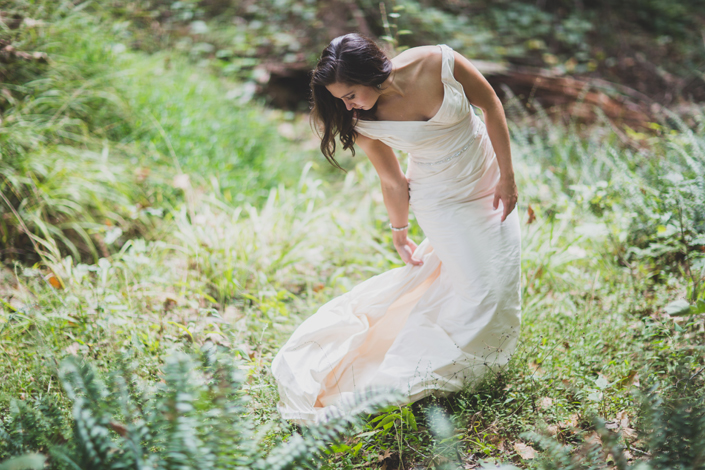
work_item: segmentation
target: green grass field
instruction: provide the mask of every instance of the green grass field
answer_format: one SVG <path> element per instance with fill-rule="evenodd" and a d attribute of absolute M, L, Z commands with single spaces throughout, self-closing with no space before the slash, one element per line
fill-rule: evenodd
<path fill-rule="evenodd" d="M 0 460 L 36 451 L 48 456 L 51 468 L 120 468 L 136 441 L 145 443 L 143 468 L 243 468 L 223 455 L 252 452 L 287 460 L 280 451 L 298 442 L 298 429 L 281 420 L 276 411 L 277 392 L 269 368 L 273 356 L 297 325 L 324 303 L 371 276 L 401 265 L 391 241 L 377 176 L 364 156 L 342 158 L 348 174 L 333 172 L 319 154 L 305 116 L 271 110 L 249 97 L 246 88 L 174 49 L 148 55 L 123 47 L 127 29 L 90 13 L 40 3 L 27 6 L 27 14 L 44 22 L 9 32 L 20 50 L 46 52 L 49 63 L 19 62 L 5 69 L 0 134 L 0 257 Z M 530 116 L 514 101 L 507 103 L 521 201 L 523 325 L 518 349 L 506 369 L 449 398 L 428 398 L 408 407 L 387 407 L 303 446 L 305 456 L 284 468 L 470 468 L 505 462 L 524 468 L 604 468 L 622 465 L 612 445 L 624 446 L 625 465 L 649 459 L 655 469 L 661 457 L 675 468 L 701 468 L 703 453 L 696 440 L 705 437 L 702 401 L 705 282 L 705 112 L 694 105 L 688 115 L 669 113 L 647 133 L 616 128 L 606 121 L 590 127 L 556 125 L 542 114 Z M 219 408 L 219 395 L 204 384 L 219 383 L 208 367 L 215 354 L 232 364 L 239 409 Z M 148 403 L 170 403 L 172 389 L 176 406 L 152 410 L 150 425 L 173 432 L 181 446 L 131 432 Z M 691 418 L 666 430 L 663 424 L 685 399 Z M 572 446 L 573 464 L 557 449 L 555 443 Z M 222 424 L 236 422 L 250 433 L 248 439 Z M 411 236 L 419 243 L 424 236 L 415 224 Z M 254 468 L 278 468 L 262 460 Z"/>

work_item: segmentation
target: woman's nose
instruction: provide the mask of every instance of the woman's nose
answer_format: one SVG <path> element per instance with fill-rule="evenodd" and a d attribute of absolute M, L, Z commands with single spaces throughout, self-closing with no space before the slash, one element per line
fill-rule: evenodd
<path fill-rule="evenodd" d="M 348 102 L 345 102 L 346 107 L 348 111 L 352 110 L 353 108 L 353 107 L 352 103 Z"/>

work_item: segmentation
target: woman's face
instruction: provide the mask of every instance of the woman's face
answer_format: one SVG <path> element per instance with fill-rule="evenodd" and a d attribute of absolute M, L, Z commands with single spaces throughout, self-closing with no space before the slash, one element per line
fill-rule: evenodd
<path fill-rule="evenodd" d="M 354 109 L 369 110 L 376 104 L 379 94 L 374 87 L 359 85 L 352 85 L 340 83 L 334 83 L 326 86 L 328 90 L 334 97 L 342 100 L 349 111 Z"/>

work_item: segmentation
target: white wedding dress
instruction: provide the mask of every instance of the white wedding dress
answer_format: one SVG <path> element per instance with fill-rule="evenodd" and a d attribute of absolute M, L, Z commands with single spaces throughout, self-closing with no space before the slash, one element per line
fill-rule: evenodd
<path fill-rule="evenodd" d="M 515 348 L 520 326 L 520 230 L 516 209 L 501 223 L 502 205 L 495 211 L 492 206 L 495 187 L 499 180 L 499 167 L 484 124 L 474 113 L 461 84 L 453 77 L 454 55 L 449 46 L 441 45 L 444 100 L 437 114 L 428 121 L 359 121 L 356 128 L 359 133 L 409 153 L 410 206 L 427 238 L 418 247 L 414 257 L 423 259 L 424 265 L 397 268 L 366 280 L 348 292 L 328 302 L 300 325 L 272 361 L 272 372 L 278 383 L 280 399 L 278 408 L 283 418 L 302 424 L 321 422 L 341 411 L 354 393 L 373 387 L 393 388 L 404 393 L 408 403 L 434 393 L 454 392 L 475 381 L 490 367 L 505 365 Z"/>

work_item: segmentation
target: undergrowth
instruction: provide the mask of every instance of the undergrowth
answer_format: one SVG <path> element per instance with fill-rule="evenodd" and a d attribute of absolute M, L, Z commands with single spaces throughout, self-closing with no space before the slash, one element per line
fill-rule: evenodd
<path fill-rule="evenodd" d="M 58 6 L 51 2 L 41 2 L 16 9 L 21 22 L 16 29 L 3 31 L 0 37 L 28 55 L 40 52 L 48 57 L 45 65 L 30 59 L 15 59 L 3 76 L 0 133 L 0 188 L 4 197 L 0 204 L 0 238 L 4 247 L 0 255 L 3 260 L 37 261 L 37 251 L 49 249 L 30 233 L 53 238 L 63 254 L 69 252 L 74 258 L 93 261 L 111 254 L 131 237 L 146 235 L 153 228 L 155 221 L 183 202 L 183 190 L 193 183 L 217 192 L 228 202 L 257 201 L 266 197 L 271 186 L 296 180 L 308 151 L 288 151 L 287 140 L 272 130 L 271 120 L 264 116 L 263 108 L 249 100 L 253 97 L 238 84 L 213 77 L 178 54 L 167 53 L 149 57 L 127 51 L 121 41 L 126 30 L 117 23 L 101 21 L 80 7 Z"/>
<path fill-rule="evenodd" d="M 42 2 L 24 5 L 26 17 L 42 20 L 2 32 L 26 50 L 47 52 L 48 63 L 30 62 L 7 80 L 0 137 L 0 230 L 3 264 L 0 273 L 0 457 L 21 456 L 30 467 L 46 457 L 53 468 L 89 468 L 206 466 L 267 465 L 267 455 L 291 464 L 295 455 L 318 468 L 472 468 L 507 461 L 525 468 L 624 468 L 648 461 L 652 468 L 663 468 L 677 450 L 680 468 L 702 468 L 702 451 L 693 443 L 702 438 L 703 317 L 705 262 L 704 118 L 701 111 L 690 128 L 673 114 L 646 133 L 614 129 L 606 123 L 587 129 L 554 125 L 546 117 L 525 116 L 516 102 L 508 102 L 516 172 L 521 195 L 523 324 L 519 346 L 509 365 L 452 397 L 430 397 L 412 405 L 387 407 L 356 422 L 307 433 L 280 419 L 276 409 L 277 391 L 268 367 L 275 353 L 298 324 L 323 303 L 373 275 L 401 265 L 392 245 L 376 174 L 369 163 L 345 161 L 351 172 L 333 176 L 304 161 L 309 153 L 304 119 L 270 113 L 248 100 L 248 89 L 214 76 L 175 51 L 146 56 L 121 48 L 130 29 L 77 9 Z M 61 47 L 89 31 L 94 35 L 71 48 Z M 413 223 L 411 237 L 420 243 L 423 232 Z M 239 449 L 222 450 L 242 438 Z"/>

